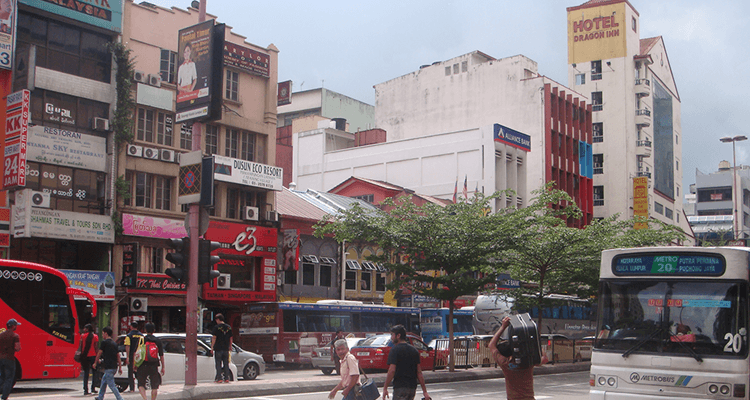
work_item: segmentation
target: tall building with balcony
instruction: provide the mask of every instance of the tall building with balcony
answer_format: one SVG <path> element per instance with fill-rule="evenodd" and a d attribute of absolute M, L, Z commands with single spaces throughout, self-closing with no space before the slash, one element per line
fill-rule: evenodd
<path fill-rule="evenodd" d="M 683 197 L 681 160 L 683 139 L 681 125 L 681 101 L 671 68 L 664 40 L 661 36 L 641 39 L 639 14 L 627 0 L 591 0 L 581 5 L 567 8 L 568 54 L 568 81 L 571 88 L 589 97 L 593 106 L 592 119 L 594 175 L 594 217 L 601 218 L 619 213 L 623 219 L 638 215 L 657 219 L 690 231 L 683 210 Z"/>
<path fill-rule="evenodd" d="M 122 183 L 121 190 L 129 194 L 118 198 L 118 206 L 122 216 L 123 233 L 113 254 L 118 273 L 117 282 L 122 282 L 124 266 L 136 269 L 139 277 L 135 286 L 125 285 L 117 289 L 120 304 L 114 316 L 121 330 L 133 316 L 146 316 L 161 331 L 184 331 L 185 313 L 185 287 L 169 279 L 164 271 L 172 266 L 165 258 L 170 250 L 168 239 L 187 236 L 184 223 L 188 207 L 178 203 L 178 175 L 180 158 L 192 150 L 194 138 L 190 123 L 176 123 L 175 103 L 177 87 L 178 66 L 183 63 L 185 51 L 177 47 L 179 30 L 199 24 L 198 9 L 164 8 L 150 3 L 125 0 L 124 5 L 123 43 L 131 50 L 135 66 L 133 94 L 136 104 L 133 120 L 134 141 L 120 147 L 116 172 Z M 204 157 L 213 156 L 216 166 L 214 177 L 214 205 L 208 209 L 209 221 L 203 238 L 227 244 L 214 253 L 223 257 L 215 266 L 221 277 L 201 286 L 199 304 L 210 322 L 210 312 L 222 312 L 229 317 L 229 311 L 249 302 L 276 300 L 278 223 L 275 205 L 276 193 L 281 190 L 281 170 L 275 166 L 278 51 L 274 45 L 264 47 L 253 44 L 227 26 L 223 56 L 220 120 L 203 124 L 200 148 Z M 142 299 L 147 308 L 135 311 L 132 306 L 134 299 Z M 206 56 L 194 45 L 192 58 Z M 207 14 L 206 20 L 218 18 Z"/>

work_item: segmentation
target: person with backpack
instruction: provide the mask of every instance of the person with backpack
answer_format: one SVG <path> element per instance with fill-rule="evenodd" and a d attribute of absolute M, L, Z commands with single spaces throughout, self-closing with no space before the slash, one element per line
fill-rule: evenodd
<path fill-rule="evenodd" d="M 98 383 L 97 374 L 99 373 L 91 366 L 95 363 L 98 350 L 99 337 L 93 331 L 93 327 L 91 323 L 84 325 L 84 331 L 81 335 L 80 348 L 80 361 L 83 372 L 83 391 L 84 395 L 88 395 L 89 393 L 88 387 L 89 375 L 93 373 L 91 385 L 91 393 L 96 394 L 96 387 Z"/>
<path fill-rule="evenodd" d="M 100 346 L 96 360 L 93 365 L 95 369 L 98 363 L 103 363 L 104 373 L 101 379 L 102 384 L 96 400 L 103 400 L 108 385 L 117 400 L 123 400 L 123 399 L 114 381 L 115 372 L 122 373 L 121 363 L 118 346 L 112 339 L 113 330 L 109 327 L 103 327 L 102 332 L 103 341 Z"/>
<path fill-rule="evenodd" d="M 139 347 L 136 352 L 143 354 L 136 358 L 143 357 L 139 360 L 135 360 L 136 370 L 136 374 L 139 392 L 143 400 L 148 400 L 146 394 L 146 382 L 149 381 L 151 389 L 151 399 L 156 400 L 160 384 L 165 371 L 165 365 L 163 345 L 159 338 L 154 336 L 155 328 L 154 324 L 150 322 L 145 324 L 146 335 L 140 339 Z M 161 365 L 161 369 L 159 372 L 159 365 Z"/>
<path fill-rule="evenodd" d="M 534 391 L 533 366 L 525 368 L 518 368 L 515 363 L 511 363 L 513 356 L 513 352 L 511 347 L 507 341 L 502 341 L 500 337 L 510 325 L 510 318 L 505 316 L 500 327 L 494 335 L 488 346 L 496 361 L 502 369 L 506 385 L 506 396 L 508 400 L 535 400 Z"/>
<path fill-rule="evenodd" d="M 140 340 L 144 336 L 138 329 L 138 321 L 133 321 L 130 323 L 132 330 L 126 335 L 124 343 L 126 350 L 126 363 L 128 370 L 128 384 L 131 392 L 135 392 L 135 381 L 134 376 L 135 372 L 134 357 L 135 352 L 139 344 Z"/>

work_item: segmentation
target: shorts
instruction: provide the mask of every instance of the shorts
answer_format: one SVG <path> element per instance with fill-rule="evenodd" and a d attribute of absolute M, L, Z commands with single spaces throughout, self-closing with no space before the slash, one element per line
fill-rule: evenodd
<path fill-rule="evenodd" d="M 393 393 L 393 397 L 392 395 L 393 400 L 413 400 L 415 397 L 417 388 L 405 388 L 394 388 Z"/>
<path fill-rule="evenodd" d="M 145 363 L 136 369 L 136 377 L 138 381 L 138 387 L 146 387 L 146 380 L 149 379 L 150 387 L 152 389 L 158 389 L 161 383 L 161 375 L 159 372 L 159 368 L 158 364 Z"/>

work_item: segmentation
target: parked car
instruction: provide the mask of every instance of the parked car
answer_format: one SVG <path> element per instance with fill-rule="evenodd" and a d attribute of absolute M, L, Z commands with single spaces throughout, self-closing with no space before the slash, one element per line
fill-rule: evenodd
<path fill-rule="evenodd" d="M 390 334 L 381 334 L 367 338 L 349 351 L 359 360 L 360 367 L 365 370 L 388 370 L 387 361 L 388 355 L 393 345 Z M 435 357 L 434 350 L 429 347 L 416 335 L 409 333 L 407 335 L 407 341 L 419 351 L 421 360 L 420 364 L 423 370 L 432 370 Z"/>
<path fill-rule="evenodd" d="M 165 373 L 162 379 L 162 384 L 181 383 L 185 383 L 185 367 L 186 363 L 185 348 L 185 334 L 156 333 L 153 335 L 160 339 L 164 347 L 165 369 Z M 216 369 L 212 350 L 200 340 L 197 340 L 197 382 L 214 382 Z M 127 368 L 122 368 L 122 373 L 115 374 L 115 383 L 121 391 L 126 390 L 128 385 L 127 378 Z M 124 343 L 125 335 L 120 335 L 116 341 L 120 350 L 120 355 L 123 362 L 126 357 Z M 234 381 L 237 374 L 237 369 L 234 364 L 230 364 L 230 380 Z"/>
<path fill-rule="evenodd" d="M 266 365 L 261 355 L 251 352 L 245 350 L 233 343 L 232 346 L 231 362 L 235 365 L 240 374 L 241 377 L 246 380 L 253 380 L 259 375 L 265 373 Z M 202 341 L 210 348 L 211 344 L 212 335 L 208 334 L 198 334 L 198 339 Z"/>
<path fill-rule="evenodd" d="M 549 362 L 563 362 L 580 361 L 591 358 L 593 342 L 593 337 L 573 340 L 562 334 L 540 334 L 542 353 L 546 357 Z"/>
<path fill-rule="evenodd" d="M 326 345 L 327 346 L 315 347 L 313 348 L 311 358 L 313 368 L 319 368 L 326 375 L 330 375 L 335 369 L 334 361 L 332 359 L 331 347 Z M 365 338 L 346 338 L 348 346 L 351 349 L 356 346 L 361 342 L 365 340 Z"/>

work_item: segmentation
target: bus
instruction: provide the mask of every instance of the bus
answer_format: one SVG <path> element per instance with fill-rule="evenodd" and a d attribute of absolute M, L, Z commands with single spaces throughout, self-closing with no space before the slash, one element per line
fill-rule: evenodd
<path fill-rule="evenodd" d="M 68 278 L 59 270 L 43 265 L 27 262 L 1 259 L 0 264 L 0 314 L 2 321 L 0 332 L 5 330 L 5 321 L 14 317 L 20 324 L 16 331 L 21 336 L 22 351 L 16 353 L 16 373 L 15 380 L 40 379 L 75 378 L 80 375 L 80 364 L 74 361 L 74 354 L 79 347 L 80 339 L 75 297 L 86 297 L 92 305 L 92 314 L 96 316 L 96 302 L 90 294 L 82 290 L 70 287 Z"/>
<path fill-rule="evenodd" d="M 634 398 L 651 399 L 718 398 L 747 399 L 750 367 L 748 356 L 748 288 L 750 261 L 750 249 L 737 247 L 652 247 L 648 248 L 606 250 L 602 254 L 600 273 L 597 334 L 594 344 L 590 374 L 590 399 L 612 399 Z"/>
<path fill-rule="evenodd" d="M 262 355 L 266 362 L 290 368 L 311 364 L 312 350 L 317 347 L 327 346 L 331 341 L 337 329 L 341 329 L 348 334 L 352 334 L 356 337 L 365 337 L 380 333 L 388 333 L 392 326 L 400 324 L 413 333 L 420 334 L 420 308 L 362 304 L 356 301 L 332 300 L 322 300 L 315 303 L 282 302 L 245 304 L 242 308 L 241 312 L 230 316 L 230 323 L 235 333 L 235 342 L 242 348 Z"/>
<path fill-rule="evenodd" d="M 422 335 L 424 342 L 429 343 L 432 339 L 449 338 L 449 308 L 423 308 L 421 311 L 421 323 Z M 472 335 L 473 331 L 472 326 L 473 310 L 469 309 L 453 309 L 453 325 L 454 337 Z"/>

